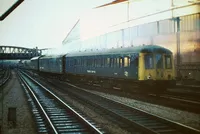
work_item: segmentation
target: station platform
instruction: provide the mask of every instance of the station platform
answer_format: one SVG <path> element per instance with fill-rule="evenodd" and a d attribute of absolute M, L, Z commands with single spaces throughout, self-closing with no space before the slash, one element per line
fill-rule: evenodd
<path fill-rule="evenodd" d="M 33 134 L 37 133 L 33 117 L 29 108 L 27 99 L 24 92 L 22 87 L 21 86 L 17 77 L 16 72 L 15 73 L 12 69 L 12 74 L 10 80 L 2 87 L 0 87 L 0 134 Z"/>

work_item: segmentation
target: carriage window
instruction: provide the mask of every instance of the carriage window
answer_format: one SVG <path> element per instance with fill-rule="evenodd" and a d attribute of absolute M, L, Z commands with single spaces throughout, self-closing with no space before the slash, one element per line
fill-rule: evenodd
<path fill-rule="evenodd" d="M 89 64 L 89 59 L 86 59 L 86 65 L 88 68 Z"/>
<path fill-rule="evenodd" d="M 79 67 L 81 64 L 81 59 L 79 59 Z"/>
<path fill-rule="evenodd" d="M 161 69 L 163 68 L 163 59 L 161 54 L 156 54 L 155 58 L 156 62 L 156 68 Z"/>
<path fill-rule="evenodd" d="M 120 59 L 118 58 L 116 58 L 116 67 L 119 67 L 119 63 Z"/>
<path fill-rule="evenodd" d="M 88 67 L 92 67 L 93 59 L 87 59 L 87 65 Z"/>
<path fill-rule="evenodd" d="M 73 59 L 70 59 L 70 66 L 73 66 Z"/>
<path fill-rule="evenodd" d="M 153 69 L 153 55 L 151 54 L 147 54 L 149 55 L 145 55 L 144 59 L 145 61 L 145 69 Z"/>
<path fill-rule="evenodd" d="M 114 58 L 110 58 L 110 67 L 114 67 Z"/>
<path fill-rule="evenodd" d="M 130 58 L 128 57 L 124 57 L 124 67 L 129 67 L 130 63 Z"/>
<path fill-rule="evenodd" d="M 95 59 L 97 60 L 96 63 L 96 67 L 99 67 L 100 65 L 100 64 L 99 60 L 101 59 Z"/>
<path fill-rule="evenodd" d="M 119 61 L 119 67 L 122 68 L 123 66 L 123 58 L 120 58 Z"/>
<path fill-rule="evenodd" d="M 77 59 L 74 59 L 74 66 L 77 66 Z"/>
<path fill-rule="evenodd" d="M 83 59 L 83 66 L 86 66 L 86 59 Z"/>
<path fill-rule="evenodd" d="M 106 61 L 106 67 L 111 67 L 109 66 L 110 64 L 110 58 L 107 58 Z"/>
<path fill-rule="evenodd" d="M 106 58 L 103 58 L 103 67 L 106 67 Z"/>
<path fill-rule="evenodd" d="M 81 57 L 80 62 L 80 66 L 83 66 L 83 59 Z"/>
<path fill-rule="evenodd" d="M 93 67 L 95 67 L 97 66 L 97 59 L 94 59 L 94 60 L 93 64 L 94 62 Z"/>
<path fill-rule="evenodd" d="M 94 67 L 94 59 L 90 59 L 90 67 Z"/>
<path fill-rule="evenodd" d="M 138 57 L 132 57 L 131 60 L 130 66 L 138 67 Z"/>
<path fill-rule="evenodd" d="M 82 57 L 81 62 L 81 66 L 84 66 L 84 59 Z"/>
<path fill-rule="evenodd" d="M 119 58 L 114 58 L 114 67 L 118 67 L 119 63 Z"/>
<path fill-rule="evenodd" d="M 101 67 L 104 67 L 104 58 L 101 58 Z"/>
<path fill-rule="evenodd" d="M 172 68 L 172 64 L 171 57 L 170 55 L 166 55 L 165 58 L 165 68 L 167 69 L 171 69 Z"/>

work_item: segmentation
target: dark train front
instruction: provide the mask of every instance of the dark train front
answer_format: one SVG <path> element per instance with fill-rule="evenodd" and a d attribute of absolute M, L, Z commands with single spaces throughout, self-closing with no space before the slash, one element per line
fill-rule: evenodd
<path fill-rule="evenodd" d="M 149 92 L 162 92 L 171 85 L 175 84 L 174 73 L 173 55 L 171 51 L 162 47 L 154 45 L 146 45 L 142 46 L 132 47 L 112 49 L 106 50 L 102 52 L 84 52 L 70 53 L 66 55 L 66 65 L 65 63 L 66 68 L 65 73 L 70 77 L 77 79 L 86 81 L 90 81 L 90 83 L 97 84 L 103 87 L 107 87 L 109 88 L 114 87 L 118 89 L 127 90 L 131 91 L 132 90 L 137 90 Z"/>

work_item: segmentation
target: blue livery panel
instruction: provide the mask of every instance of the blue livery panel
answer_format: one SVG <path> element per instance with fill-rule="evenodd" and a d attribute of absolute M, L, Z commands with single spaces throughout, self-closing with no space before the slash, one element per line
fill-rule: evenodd
<path fill-rule="evenodd" d="M 64 57 L 66 58 L 65 69 L 66 73 L 80 74 L 85 75 L 95 75 L 105 77 L 116 77 L 121 78 L 138 79 L 138 58 L 139 54 L 137 53 L 133 53 L 131 54 L 120 54 L 100 55 L 83 56 L 69 57 Z"/>

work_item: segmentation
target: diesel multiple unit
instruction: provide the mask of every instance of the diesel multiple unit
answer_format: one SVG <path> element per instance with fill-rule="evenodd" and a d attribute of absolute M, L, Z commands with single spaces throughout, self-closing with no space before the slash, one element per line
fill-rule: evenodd
<path fill-rule="evenodd" d="M 169 50 L 160 46 L 152 45 L 144 45 L 142 46 L 110 49 L 99 51 L 94 51 L 74 52 L 63 55 L 49 56 L 44 56 L 36 57 L 32 58 L 30 64 L 30 68 L 44 74 L 61 79 L 69 79 L 73 81 L 88 82 L 99 85 L 103 87 L 115 87 L 121 89 L 127 90 L 131 90 L 138 89 L 148 91 L 154 91 L 158 92 L 164 90 L 175 82 L 174 73 L 174 65 L 172 52 Z"/>

